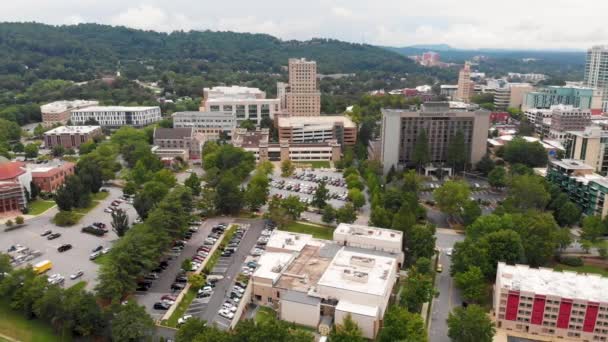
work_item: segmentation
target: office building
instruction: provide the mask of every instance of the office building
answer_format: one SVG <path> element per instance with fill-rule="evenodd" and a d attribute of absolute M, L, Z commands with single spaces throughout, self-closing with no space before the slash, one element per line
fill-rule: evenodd
<path fill-rule="evenodd" d="M 585 215 L 598 215 L 604 218 L 608 212 L 608 179 L 598 174 L 594 173 L 595 167 L 585 164 L 581 160 L 564 159 L 562 160 L 551 160 L 547 170 L 546 179 L 550 182 L 560 187 L 561 190 L 567 194 L 571 201 L 578 205 Z"/>
<path fill-rule="evenodd" d="M 49 165 L 45 164 L 41 165 L 37 164 L 29 164 L 27 168 L 31 175 L 32 181 L 40 190 L 40 191 L 52 193 L 59 189 L 64 183 L 67 177 L 74 175 L 76 164 L 69 162 L 57 162 Z"/>
<path fill-rule="evenodd" d="M 471 72 L 469 63 L 466 61 L 464 67 L 460 70 L 459 74 L 458 83 L 458 88 L 455 95 L 455 99 L 459 101 L 469 102 L 471 98 L 474 94 L 474 90 L 475 84 L 471 79 L 470 74 Z"/>
<path fill-rule="evenodd" d="M 44 141 L 46 148 L 51 149 L 56 146 L 61 146 L 67 149 L 74 148 L 79 148 L 80 145 L 103 135 L 102 130 L 100 126 L 59 126 L 44 133 Z"/>
<path fill-rule="evenodd" d="M 451 100 L 455 99 L 456 96 L 455 96 L 458 90 L 458 85 L 441 85 L 440 88 L 440 95 L 445 97 L 447 100 Z"/>
<path fill-rule="evenodd" d="M 392 289 L 396 282 L 401 258 L 403 254 L 400 249 L 403 237 L 402 232 L 365 226 L 341 227 L 341 232 L 334 234 L 334 241 L 314 239 L 311 235 L 275 230 L 269 238 L 265 252 L 258 261 L 259 266 L 252 276 L 252 299 L 255 304 L 269 306 L 279 310 L 279 319 L 314 328 L 325 336 L 331 329 L 331 323 L 342 324 L 346 315 L 351 315 L 362 331 L 364 337 L 372 339 L 377 335 L 391 295 Z M 393 254 L 394 246 L 400 246 Z"/>
<path fill-rule="evenodd" d="M 222 132 L 230 134 L 235 127 L 236 129 L 236 120 L 234 114 L 231 112 L 226 112 L 222 111 L 214 112 L 209 111 L 205 112 L 199 112 L 190 111 L 186 112 L 176 112 L 172 114 L 174 128 L 194 128 L 196 132 L 207 133 L 216 133 L 218 134 Z"/>
<path fill-rule="evenodd" d="M 552 114 L 549 129 L 549 138 L 561 141 L 564 139 L 567 131 L 583 131 L 591 122 L 591 110 L 583 110 L 570 106 L 562 105 L 552 106 Z"/>
<path fill-rule="evenodd" d="M 68 120 L 70 120 L 72 111 L 92 106 L 96 106 L 100 103 L 98 101 L 78 100 L 72 101 L 57 101 L 40 106 L 43 125 L 48 127 L 57 124 L 66 124 Z"/>
<path fill-rule="evenodd" d="M 486 154 L 486 142 L 490 121 L 490 112 L 483 110 L 458 110 L 450 109 L 448 102 L 429 102 L 422 105 L 419 110 L 382 109 L 381 146 L 381 160 L 386 174 L 393 167 L 400 168 L 404 166 L 410 166 L 414 165 L 413 158 L 414 148 L 420 132 L 424 129 L 427 135 L 431 163 L 445 163 L 447 159 L 447 153 L 452 139 L 459 131 L 463 133 L 468 160 L 471 164 L 475 164 Z"/>
<path fill-rule="evenodd" d="M 153 138 L 154 147 L 153 152 L 162 157 L 168 157 L 168 154 L 174 154 L 174 156 L 187 156 L 186 160 L 200 160 L 203 145 L 206 140 L 204 134 L 198 133 L 192 128 L 157 128 L 154 129 Z"/>
<path fill-rule="evenodd" d="M 269 142 L 269 129 L 259 129 L 255 131 L 247 131 L 246 129 L 236 128 L 233 134 L 232 144 L 254 154 L 256 161 L 281 161 L 290 160 L 299 162 L 316 161 L 339 161 L 341 157 L 341 145 L 334 139 L 322 142 L 304 143 L 291 142 L 286 139 L 282 139 L 277 143 L 273 143 Z"/>
<path fill-rule="evenodd" d="M 604 130 L 598 126 L 591 126 L 584 129 L 585 130 L 567 132 L 564 137 L 565 158 L 570 159 L 580 160 L 585 164 L 593 167 L 594 171 L 599 173 L 605 176 L 608 175 L 608 131 Z"/>
<path fill-rule="evenodd" d="M 321 95 L 317 87 L 317 67 L 315 61 L 308 61 L 302 57 L 302 59 L 290 58 L 288 67 L 289 73 L 289 83 L 288 90 L 285 94 L 287 113 L 292 116 L 319 116 L 321 108 Z"/>
<path fill-rule="evenodd" d="M 501 110 L 505 110 L 508 108 L 520 108 L 524 100 L 525 95 L 533 90 L 533 86 L 527 83 L 506 83 L 504 86 L 495 88 L 493 89 L 494 97 L 494 104 L 496 109 Z"/>
<path fill-rule="evenodd" d="M 526 94 L 521 108 L 525 111 L 529 109 L 548 109 L 556 105 L 568 105 L 585 110 L 586 109 L 602 109 L 602 98 L 603 94 L 602 90 L 588 87 L 572 86 L 550 86 L 537 89 Z"/>
<path fill-rule="evenodd" d="M 558 272 L 547 268 L 534 269 L 526 265 L 509 265 L 502 263 L 498 263 L 493 303 L 497 326 L 498 328 L 543 337 L 543 340 L 549 340 L 584 341 L 605 341 L 608 337 L 608 296 L 606 290 L 608 286 L 608 278 L 593 274 L 580 274 L 569 271 Z"/>
<path fill-rule="evenodd" d="M 299 117 L 295 116 L 293 117 L 279 117 L 277 121 L 278 136 L 280 140 L 285 139 L 292 143 L 324 142 L 330 140 L 335 140 L 344 147 L 356 144 L 357 130 L 356 126 L 347 116 L 329 116 Z"/>
<path fill-rule="evenodd" d="M 604 45 L 605 46 L 594 46 L 588 50 L 587 55 L 584 78 L 585 85 L 602 91 L 602 104 L 601 108 L 603 112 L 608 112 L 608 46 Z"/>
<path fill-rule="evenodd" d="M 235 86 L 229 87 L 216 87 L 204 89 L 204 97 L 202 101 L 200 111 L 217 113 L 224 112 L 231 113 L 237 126 L 243 121 L 248 120 L 252 121 L 256 124 L 259 125 L 263 119 L 273 119 L 276 113 L 280 111 L 280 99 L 266 99 L 266 93 L 256 88 L 252 88 Z"/>
<path fill-rule="evenodd" d="M 72 111 L 71 120 L 74 125 L 85 125 L 87 121 L 93 119 L 102 127 L 114 128 L 118 128 L 125 126 L 142 127 L 157 122 L 161 120 L 161 108 L 157 106 L 147 107 L 111 106 L 94 106 Z"/>

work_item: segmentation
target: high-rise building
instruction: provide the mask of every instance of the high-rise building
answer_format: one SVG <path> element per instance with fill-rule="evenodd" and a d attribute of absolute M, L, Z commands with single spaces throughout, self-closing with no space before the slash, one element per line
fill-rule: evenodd
<path fill-rule="evenodd" d="M 406 110 L 382 109 L 381 150 L 381 159 L 385 173 L 389 171 L 391 167 L 413 166 L 413 159 L 414 149 L 420 132 L 424 129 L 427 135 L 431 163 L 443 163 L 447 161 L 448 148 L 452 139 L 459 131 L 463 133 L 465 144 L 465 152 L 470 163 L 474 164 L 478 162 L 486 152 L 486 145 L 487 136 L 490 125 L 490 112 L 483 110 L 473 110 L 466 108 L 462 110 L 451 109 L 448 102 L 427 102 L 421 106 L 421 110 Z"/>
<path fill-rule="evenodd" d="M 285 95 L 287 112 L 292 116 L 319 116 L 321 106 L 320 101 L 321 95 L 317 88 L 317 69 L 315 61 L 308 61 L 305 59 L 297 59 L 291 58 L 289 61 L 289 90 Z"/>
<path fill-rule="evenodd" d="M 551 121 L 549 131 L 549 136 L 553 139 L 562 140 L 565 136 L 567 131 L 583 131 L 591 122 L 591 110 L 583 110 L 570 106 L 562 105 L 552 106 L 553 114 L 552 112 Z"/>
<path fill-rule="evenodd" d="M 559 272 L 546 268 L 535 269 L 525 265 L 508 265 L 502 262 L 497 265 L 496 281 L 494 289 L 494 312 L 498 328 L 534 335 L 544 336 L 543 341 L 556 341 L 560 340 L 571 341 L 606 341 L 608 337 L 608 297 L 606 293 L 608 286 L 608 279 L 599 275 L 585 274 L 579 274 L 569 271 Z"/>
<path fill-rule="evenodd" d="M 588 87 L 570 86 L 548 86 L 525 94 L 522 106 L 522 110 L 535 109 L 547 109 L 557 104 L 570 105 L 582 109 L 602 109 L 602 98 L 603 94 L 602 90 Z"/>
<path fill-rule="evenodd" d="M 586 85 L 600 90 L 603 92 L 602 103 L 602 109 L 604 112 L 608 111 L 608 45 L 603 45 L 601 46 L 594 46 L 588 50 L 586 63 L 584 80 Z"/>
<path fill-rule="evenodd" d="M 469 102 L 471 98 L 474 93 L 474 89 L 475 83 L 471 80 L 470 75 L 471 74 L 470 65 L 467 61 L 464 66 L 459 72 L 458 87 L 455 98 L 460 101 Z"/>
<path fill-rule="evenodd" d="M 519 109 L 522 105 L 525 95 L 530 92 L 534 89 L 532 85 L 527 83 L 506 83 L 503 87 L 495 88 L 494 91 L 494 104 L 497 110 L 505 110 L 510 107 Z"/>
<path fill-rule="evenodd" d="M 593 167 L 595 171 L 605 176 L 608 175 L 608 131 L 604 130 L 599 126 L 591 126 L 579 131 L 570 131 L 566 133 L 563 144 L 566 150 L 565 154 L 565 158 L 572 159 L 581 160 L 587 165 Z"/>

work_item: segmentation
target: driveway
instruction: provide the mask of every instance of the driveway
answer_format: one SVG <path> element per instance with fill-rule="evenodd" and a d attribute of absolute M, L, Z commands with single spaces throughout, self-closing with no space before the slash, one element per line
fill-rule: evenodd
<path fill-rule="evenodd" d="M 0 250 L 5 251 L 13 244 L 20 244 L 33 250 L 39 250 L 44 254 L 28 262 L 34 264 L 42 260 L 50 260 L 53 264 L 53 268 L 46 274 L 50 275 L 58 273 L 65 277 L 64 287 L 69 287 L 80 281 L 87 281 L 86 289 L 92 290 L 96 284 L 99 265 L 88 259 L 94 248 L 98 246 L 111 247 L 112 243 L 118 238 L 110 227 L 111 216 L 103 211 L 114 200 L 122 195 L 122 189 L 111 187 L 106 187 L 109 191 L 110 195 L 86 215 L 77 225 L 70 227 L 59 227 L 51 222 L 53 215 L 57 212 L 56 208 L 50 210 L 39 216 L 27 220 L 25 227 L 8 232 L 0 231 Z M 100 222 L 105 223 L 110 231 L 103 238 L 81 232 L 81 228 L 94 222 Z M 61 233 L 61 237 L 50 241 L 39 235 L 46 230 Z M 131 221 L 137 216 L 132 206 L 123 202 L 120 207 L 126 210 Z M 69 275 L 81 269 L 85 273 L 81 278 L 74 280 L 69 279 Z M 57 252 L 57 247 L 68 243 L 72 245 L 72 249 L 62 253 Z"/>
<path fill-rule="evenodd" d="M 453 247 L 456 242 L 464 240 L 464 236 L 448 229 L 438 228 L 436 234 L 436 246 L 440 251 L 439 263 L 443 265 L 443 271 L 437 275 L 435 282 L 436 289 L 439 293 L 438 297 L 433 299 L 431 319 L 429 326 L 429 338 L 430 342 L 451 342 L 447 335 L 448 329 L 446 320 L 453 308 L 462 304 L 462 299 L 459 291 L 454 285 L 452 277 L 450 275 L 451 257 L 446 254 L 446 250 Z"/>

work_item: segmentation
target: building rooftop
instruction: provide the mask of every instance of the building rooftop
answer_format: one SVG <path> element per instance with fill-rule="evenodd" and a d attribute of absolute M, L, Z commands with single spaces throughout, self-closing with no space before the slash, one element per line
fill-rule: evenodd
<path fill-rule="evenodd" d="M 217 86 L 210 88 L 203 88 L 204 96 L 206 101 L 216 101 L 221 100 L 226 101 L 244 99 L 265 99 L 266 93 L 257 88 L 246 87 L 238 86 Z"/>
<path fill-rule="evenodd" d="M 378 313 L 378 306 L 371 306 L 355 304 L 344 300 L 340 300 L 336 306 L 336 310 L 342 311 L 365 316 L 377 317 Z"/>
<path fill-rule="evenodd" d="M 274 230 L 270 237 L 266 247 L 273 248 L 282 249 L 290 251 L 301 251 L 307 243 L 311 242 L 313 236 L 309 234 L 305 234 L 295 233 L 284 231 L 278 230 Z"/>
<path fill-rule="evenodd" d="M 173 117 L 180 116 L 200 116 L 201 118 L 210 117 L 227 116 L 228 118 L 232 118 L 232 114 L 231 112 L 223 111 L 212 111 L 214 112 L 208 111 L 184 111 L 180 112 L 176 112 L 170 115 Z"/>
<path fill-rule="evenodd" d="M 504 263 L 498 263 L 497 274 L 497 283 L 500 282 L 503 288 L 513 290 L 531 292 L 546 295 L 599 302 L 608 302 L 608 278 L 593 274 L 578 274 L 574 272 L 567 271 L 559 272 L 546 268 L 535 269 L 525 265 L 508 265 Z"/>
<path fill-rule="evenodd" d="M 310 296 L 303 292 L 288 290 L 282 293 L 282 300 L 300 303 L 302 304 L 313 305 L 320 305 L 321 301 L 321 299 L 319 298 Z"/>
<path fill-rule="evenodd" d="M 561 167 L 568 170 L 589 170 L 593 171 L 594 169 L 593 167 L 586 164 L 583 161 L 574 159 L 563 159 L 561 160 L 552 160 L 551 163 L 553 164 Z"/>
<path fill-rule="evenodd" d="M 396 230 L 352 224 L 340 223 L 334 231 L 334 237 L 336 233 L 351 235 L 355 235 L 365 237 L 369 239 L 385 241 L 400 242 L 403 240 L 403 233 Z"/>
<path fill-rule="evenodd" d="M 318 287 L 323 286 L 358 292 L 380 296 L 384 296 L 392 288 L 393 284 L 389 280 L 389 275 L 396 267 L 396 257 L 373 255 L 366 253 L 356 252 L 342 248 L 336 255 L 318 282 Z"/>
<path fill-rule="evenodd" d="M 306 293 L 313 287 L 316 286 L 319 280 L 331 262 L 332 258 L 328 255 L 324 255 L 324 246 L 314 245 L 306 245 L 293 260 L 283 272 L 275 286 L 280 288 L 294 290 Z"/>
<path fill-rule="evenodd" d="M 351 119 L 346 116 L 342 115 L 334 115 L 330 116 L 311 116 L 307 117 L 303 116 L 281 117 L 278 120 L 278 127 L 291 126 L 302 126 L 325 125 L 332 125 L 336 122 L 340 122 L 347 128 L 355 128 L 356 126 Z"/>
<path fill-rule="evenodd" d="M 48 164 L 27 164 L 27 169 L 31 171 L 33 177 L 43 177 L 52 175 L 59 171 L 63 169 L 67 169 L 71 168 L 75 166 L 75 164 L 71 162 L 57 160 L 53 160 Z"/>
<path fill-rule="evenodd" d="M 25 173 L 26 171 L 24 163 L 15 161 L 16 162 L 8 162 L 0 163 L 0 181 L 11 180 Z"/>
<path fill-rule="evenodd" d="M 100 129 L 100 126 L 61 126 L 50 130 L 44 133 L 45 135 L 66 134 L 85 134 L 90 133 L 98 129 Z"/>
<path fill-rule="evenodd" d="M 282 272 L 292 260 L 295 256 L 296 253 L 264 252 L 261 256 L 257 262 L 259 266 L 255 271 L 253 275 L 255 277 L 263 278 L 271 280 L 273 284 L 278 280 Z"/>
<path fill-rule="evenodd" d="M 83 100 L 77 100 L 69 101 L 65 100 L 63 101 L 57 101 L 43 105 L 40 108 L 41 112 L 46 113 L 60 113 L 64 112 L 68 110 L 76 109 L 88 106 L 95 106 L 99 104 L 99 101 Z"/>
<path fill-rule="evenodd" d="M 269 137 L 269 129 L 258 129 L 255 131 L 248 131 L 245 129 L 239 129 L 234 130 L 232 141 L 233 145 L 237 147 L 248 148 L 255 148 L 259 147 L 260 143 L 268 143 Z"/>
<path fill-rule="evenodd" d="M 192 137 L 193 131 L 194 130 L 190 127 L 186 128 L 155 128 L 154 133 L 154 139 L 163 139 L 161 140 L 170 139 L 181 139 L 188 138 Z"/>
<path fill-rule="evenodd" d="M 130 111 L 141 111 L 155 109 L 160 108 L 157 106 L 90 106 L 92 107 L 81 108 L 74 111 L 81 112 L 104 112 L 113 111 L 117 112 Z"/>

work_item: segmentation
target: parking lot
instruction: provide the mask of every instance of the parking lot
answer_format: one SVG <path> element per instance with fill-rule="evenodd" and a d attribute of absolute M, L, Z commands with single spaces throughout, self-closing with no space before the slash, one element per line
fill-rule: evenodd
<path fill-rule="evenodd" d="M 236 250 L 232 255 L 225 257 L 220 257 L 209 277 L 223 278 L 216 282 L 210 297 L 200 298 L 196 298 L 192 303 L 186 313 L 197 317 L 208 322 L 212 322 L 220 328 L 227 329 L 230 324 L 230 320 L 219 315 L 218 312 L 229 296 L 242 269 L 242 267 L 247 258 L 251 258 L 250 253 L 256 244 L 264 227 L 264 221 L 260 220 L 236 220 L 235 223 L 249 225 L 245 233 L 244 233 Z"/>
<path fill-rule="evenodd" d="M 318 186 L 318 182 L 314 181 L 312 177 L 305 177 L 299 180 L 296 176 L 309 175 L 320 177 L 327 177 L 326 182 L 326 186 L 330 193 L 341 197 L 343 199 L 333 198 L 328 201 L 334 208 L 341 208 L 346 202 L 346 197 L 348 192 L 341 173 L 332 171 L 309 170 L 305 171 L 298 168 L 292 177 L 281 177 L 280 170 L 275 170 L 272 179 L 270 190 L 270 196 L 277 195 L 284 197 L 293 195 L 308 203 L 312 200 L 315 191 Z M 345 186 L 338 186 L 330 184 L 331 180 L 341 182 Z"/>
<path fill-rule="evenodd" d="M 110 195 L 102 201 L 82 219 L 77 225 L 70 227 L 58 227 L 50 221 L 57 210 L 50 210 L 38 217 L 27 220 L 25 227 L 6 232 L 0 232 L 0 247 L 4 253 L 12 246 L 18 244 L 28 248 L 32 251 L 36 250 L 41 252 L 41 255 L 18 266 L 33 265 L 43 260 L 48 260 L 52 261 L 52 268 L 46 273 L 49 277 L 54 274 L 61 274 L 65 279 L 64 286 L 69 287 L 80 281 L 87 281 L 87 289 L 91 290 L 95 287 L 99 265 L 88 259 L 93 250 L 99 246 L 109 248 L 117 237 L 110 227 L 111 215 L 103 211 L 110 203 L 122 195 L 122 190 L 118 188 L 108 187 Z M 106 224 L 109 231 L 105 236 L 99 237 L 81 232 L 81 228 L 95 222 L 101 222 Z M 126 203 L 122 203 L 118 206 L 126 210 L 131 222 L 138 216 L 133 207 Z M 50 240 L 40 235 L 47 230 L 62 234 L 58 238 Z M 71 244 L 73 248 L 61 253 L 56 248 L 65 244 Z M 74 280 L 70 279 L 70 275 L 80 270 L 84 271 L 82 277 Z"/>

